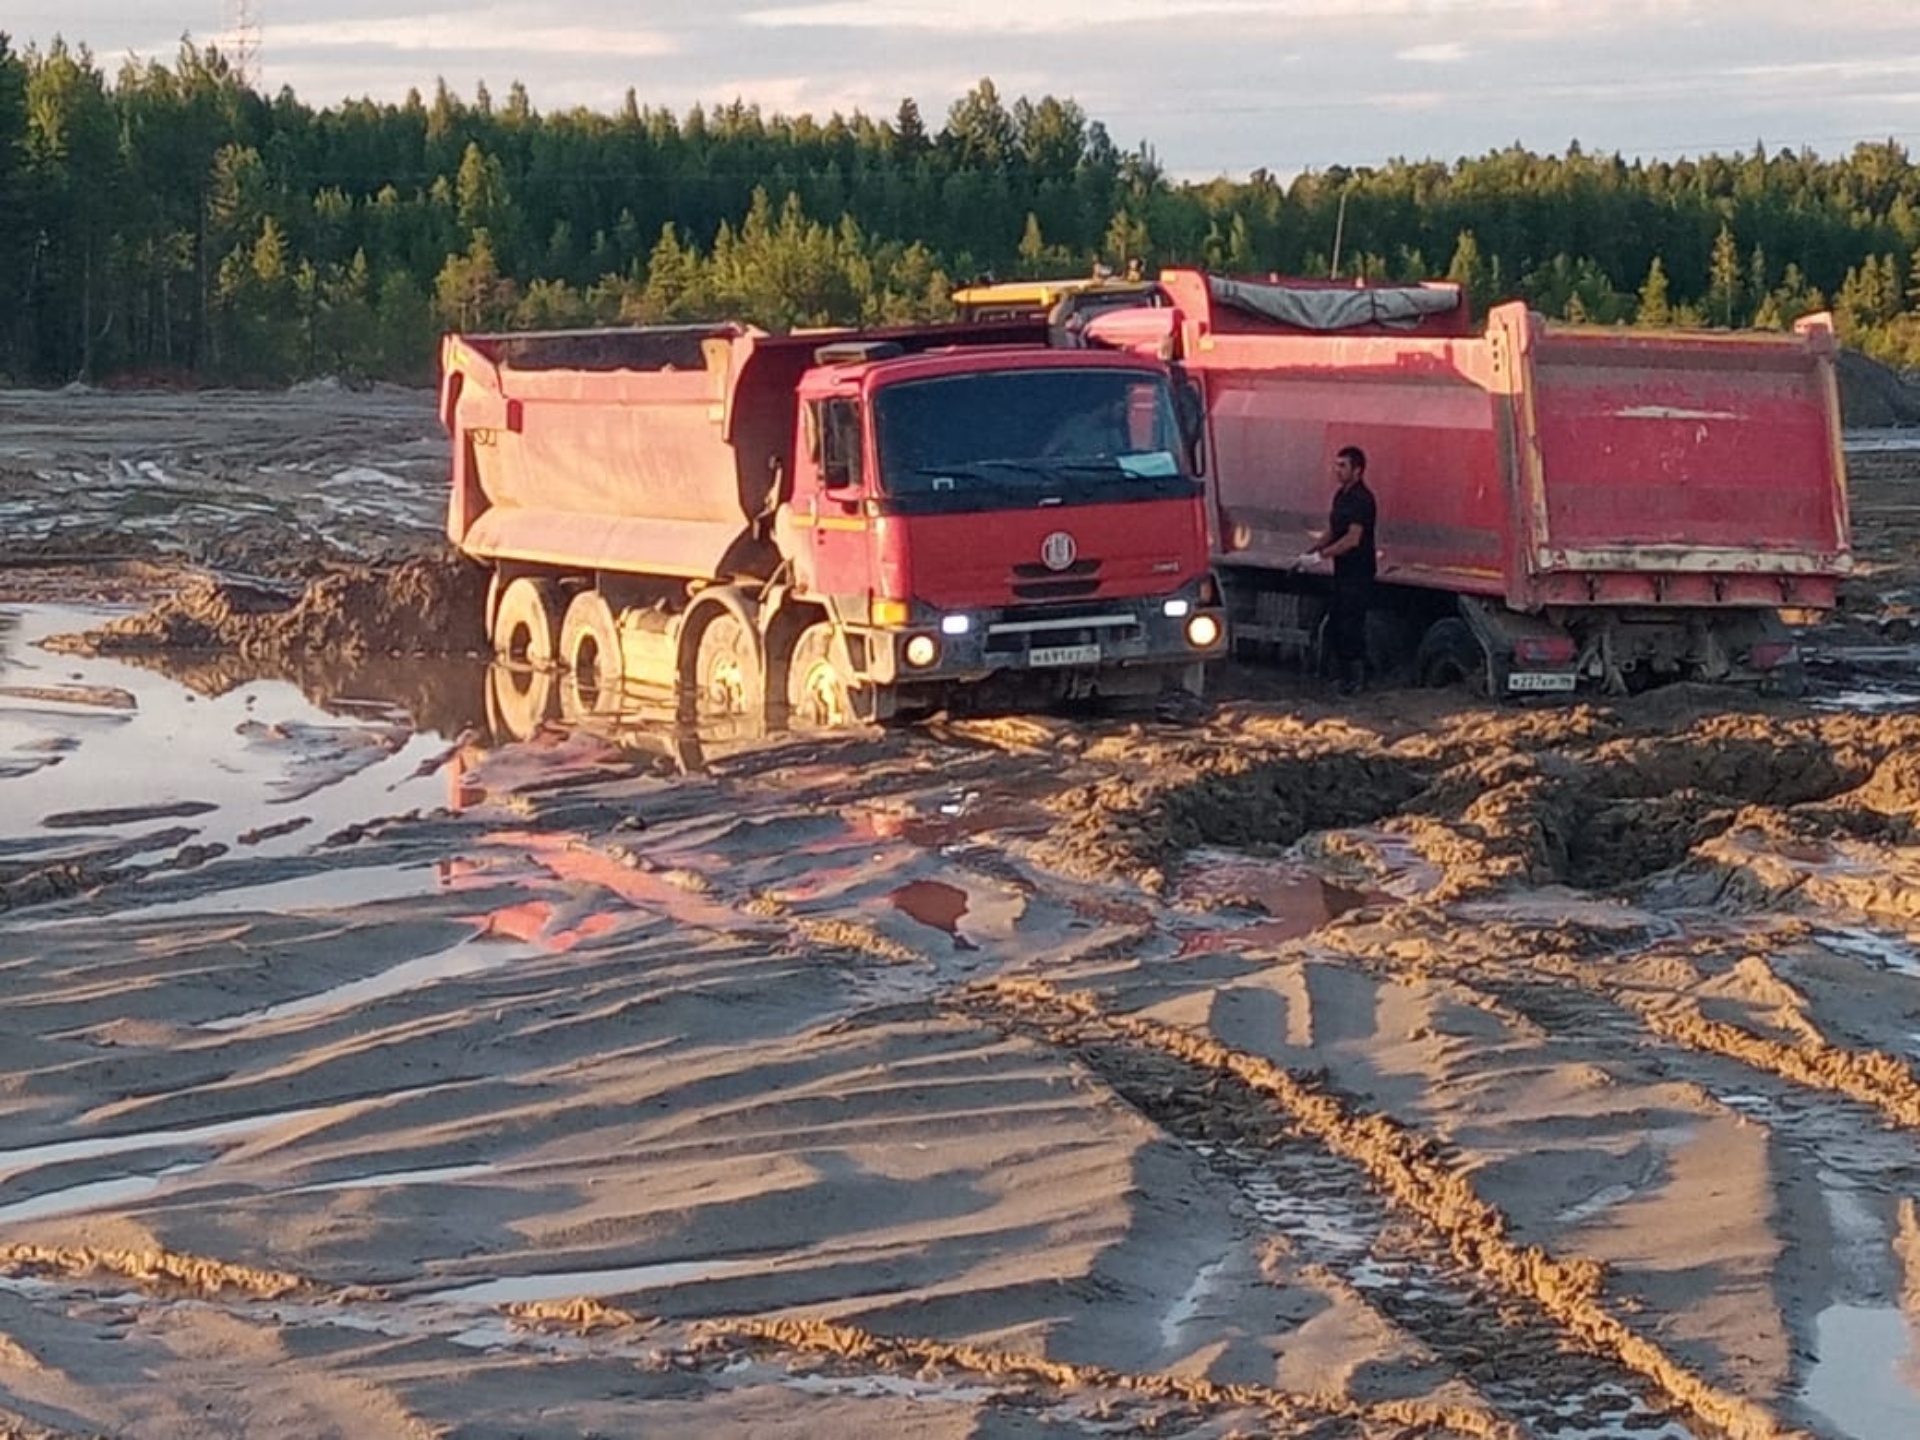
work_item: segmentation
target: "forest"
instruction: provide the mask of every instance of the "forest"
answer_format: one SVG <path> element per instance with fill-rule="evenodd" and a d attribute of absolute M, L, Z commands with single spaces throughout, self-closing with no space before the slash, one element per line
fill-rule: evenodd
<path fill-rule="evenodd" d="M 523 86 L 461 98 L 442 84 L 397 104 L 362 99 L 315 110 L 292 93 L 258 94 L 217 49 L 183 42 L 172 62 L 128 61 L 110 77 L 84 46 L 16 47 L 0 32 L 0 383 L 279 384 L 312 376 L 428 381 L 441 331 L 741 319 L 769 328 L 942 318 L 955 285 L 974 278 L 1079 275 L 1097 264 L 1199 264 L 1224 273 L 1461 280 L 1479 307 L 1519 297 L 1551 317 L 1590 324 L 1784 328 L 1806 312 L 1830 308 L 1844 341 L 1898 367 L 1920 367 L 1920 169 L 1893 138 L 1832 158 L 1798 149 L 1654 160 L 1510 147 L 1483 155 L 1192 183 L 1170 180 L 1147 143 L 1124 149 L 1071 98 L 1004 99 L 989 78 L 952 103 L 935 129 L 909 97 L 889 117 L 770 115 L 745 99 L 675 114 L 628 93 L 619 112 L 538 111 Z"/>

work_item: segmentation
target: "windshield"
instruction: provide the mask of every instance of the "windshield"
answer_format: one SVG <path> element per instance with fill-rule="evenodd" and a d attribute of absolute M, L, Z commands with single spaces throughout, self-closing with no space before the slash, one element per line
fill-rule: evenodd
<path fill-rule="evenodd" d="M 1030 491 L 1063 497 L 1093 489 L 1142 488 L 1143 482 L 1189 483 L 1179 460 L 1179 432 L 1168 386 L 1162 376 L 1118 369 L 1048 369 L 965 374 L 891 384 L 877 391 L 873 402 L 882 486 L 892 496 L 955 496 L 981 492 Z"/>

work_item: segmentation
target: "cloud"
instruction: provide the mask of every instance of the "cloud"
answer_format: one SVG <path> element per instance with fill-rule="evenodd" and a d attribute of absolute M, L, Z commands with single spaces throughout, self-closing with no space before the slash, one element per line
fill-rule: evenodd
<path fill-rule="evenodd" d="M 609 60 L 662 58 L 677 53 L 680 47 L 675 39 L 656 30 L 629 30 L 571 25 L 518 24 L 497 31 L 474 27 L 458 12 L 430 12 L 421 14 L 317 23 L 285 23 L 273 25 L 270 36 L 274 52 L 319 49 L 334 51 L 365 49 L 432 55 L 439 52 L 479 54 L 580 55 Z"/>
<path fill-rule="evenodd" d="M 1395 52 L 1395 59 L 1410 63 L 1431 64 L 1450 64 L 1466 60 L 1472 53 L 1466 45 L 1456 41 L 1413 46 Z"/>

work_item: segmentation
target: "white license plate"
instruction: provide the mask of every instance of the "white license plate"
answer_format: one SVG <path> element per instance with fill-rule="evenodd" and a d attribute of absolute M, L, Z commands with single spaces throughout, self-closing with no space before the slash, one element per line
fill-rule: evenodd
<path fill-rule="evenodd" d="M 1029 652 L 1029 664 L 1034 667 L 1051 667 L 1096 664 L 1101 660 L 1101 651 L 1098 643 L 1066 646 L 1036 647 Z"/>
<path fill-rule="evenodd" d="M 1507 677 L 1507 690 L 1515 692 L 1571 692 L 1577 688 L 1578 675 L 1572 672 L 1513 672 Z"/>

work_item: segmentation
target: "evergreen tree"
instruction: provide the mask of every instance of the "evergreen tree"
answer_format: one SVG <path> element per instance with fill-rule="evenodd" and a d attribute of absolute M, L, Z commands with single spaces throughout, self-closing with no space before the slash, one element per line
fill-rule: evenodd
<path fill-rule="evenodd" d="M 1669 284 L 1663 263 L 1656 255 L 1649 265 L 1647 274 L 1638 292 L 1635 317 L 1637 324 L 1650 327 L 1663 327 L 1675 323 L 1669 296 Z"/>

